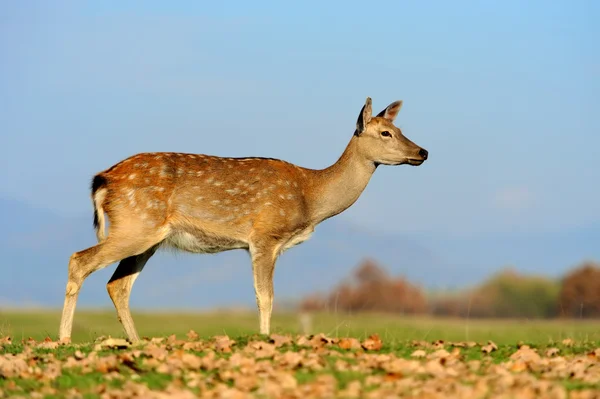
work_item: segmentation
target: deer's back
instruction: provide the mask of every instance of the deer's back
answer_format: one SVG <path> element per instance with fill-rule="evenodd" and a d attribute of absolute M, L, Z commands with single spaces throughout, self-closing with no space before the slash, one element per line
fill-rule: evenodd
<path fill-rule="evenodd" d="M 306 170 L 280 160 L 260 158 L 226 158 L 196 154 L 170 153 L 143 153 L 131 157 L 100 173 L 106 181 L 105 208 L 112 226 L 124 225 L 133 220 L 149 229 L 168 228 L 168 242 L 179 248 L 196 252 L 217 252 L 228 249 L 247 248 L 253 232 L 267 232 L 275 237 L 280 234 L 284 240 L 285 236 L 307 227 L 305 196 Z"/>

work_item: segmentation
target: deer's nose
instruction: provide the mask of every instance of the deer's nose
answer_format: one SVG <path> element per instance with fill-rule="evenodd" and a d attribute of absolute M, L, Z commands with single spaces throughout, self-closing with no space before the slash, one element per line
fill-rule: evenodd
<path fill-rule="evenodd" d="M 419 152 L 419 156 L 421 156 L 425 161 L 428 157 L 428 151 L 424 149 L 420 149 Z"/>

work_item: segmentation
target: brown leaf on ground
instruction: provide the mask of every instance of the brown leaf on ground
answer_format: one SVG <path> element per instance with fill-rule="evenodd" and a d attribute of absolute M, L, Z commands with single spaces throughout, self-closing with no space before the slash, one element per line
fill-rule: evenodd
<path fill-rule="evenodd" d="M 95 363 L 95 371 L 105 374 L 112 371 L 119 371 L 119 360 L 115 354 L 107 356 L 98 358 L 98 359 Z"/>
<path fill-rule="evenodd" d="M 350 350 L 354 350 L 361 349 L 361 344 L 359 340 L 355 338 L 341 338 L 339 342 L 338 341 L 338 345 L 341 349 Z"/>
<path fill-rule="evenodd" d="M 521 360 L 516 360 L 518 361 L 514 362 L 512 366 L 510 366 L 510 370 L 517 373 L 522 372 L 528 369 L 527 363 L 525 361 Z"/>
<path fill-rule="evenodd" d="M 600 348 L 597 348 L 587 354 L 588 358 L 594 359 L 595 360 L 599 360 L 600 358 Z"/>
<path fill-rule="evenodd" d="M 163 361 L 168 355 L 168 351 L 162 346 L 160 346 L 160 347 L 155 344 L 149 344 L 143 349 L 142 354 L 148 357 L 153 358 L 159 361 Z"/>
<path fill-rule="evenodd" d="M 355 380 L 348 383 L 348 384 L 344 390 L 340 391 L 340 397 L 347 398 L 357 398 L 361 397 L 362 393 L 362 386 L 360 381 Z"/>
<path fill-rule="evenodd" d="M 541 358 L 539 354 L 535 350 L 531 349 L 528 345 L 523 345 L 514 353 L 510 357 L 510 359 L 515 360 L 521 360 L 527 364 L 539 362 Z"/>
<path fill-rule="evenodd" d="M 300 366 L 304 358 L 300 353 L 291 351 L 289 351 L 282 354 L 275 358 L 276 362 L 282 367 L 292 369 L 294 369 Z"/>
<path fill-rule="evenodd" d="M 47 339 L 39 343 L 29 339 L 16 349 L 22 353 L 0 355 L 0 380 L 3 396 L 13 398 L 42 398 L 48 396 L 78 399 L 90 395 L 105 399 L 136 398 L 260 398 L 309 399 L 324 397 L 373 398 L 421 397 L 426 398 L 537 398 L 598 397 L 598 391 L 586 388 L 600 385 L 600 349 L 575 350 L 561 355 L 558 348 L 545 347 L 539 351 L 522 343 L 507 358 L 504 354 L 507 347 L 502 347 L 502 356 L 485 356 L 480 360 L 467 360 L 473 353 L 466 342 L 431 341 L 427 343 L 414 341 L 412 354 L 406 353 L 407 345 L 382 354 L 380 337 L 372 336 L 361 342 L 352 338 L 330 338 L 322 334 L 296 338 L 296 342 L 304 342 L 304 348 L 291 347 L 293 337 L 273 334 L 267 341 L 252 340 L 242 347 L 226 336 L 214 337 L 205 341 L 180 341 L 173 336 L 165 339 L 147 339 L 142 345 L 115 351 L 94 351 L 87 353 L 94 345 L 70 347 L 73 351 L 70 356 L 65 351 L 39 350 L 41 345 L 54 342 Z M 82 385 L 75 388 L 65 388 L 58 378 L 75 374 L 84 379 L 88 373 L 102 373 L 102 379 L 89 375 L 91 386 Z M 153 385 L 143 377 L 152 373 L 163 373 L 160 385 Z M 489 353 L 499 349 L 492 341 L 480 348 Z M 566 381 L 578 388 L 567 392 L 564 385 Z M 373 344 L 377 350 L 358 349 Z M 103 342 L 113 338 L 103 338 L 97 342 L 99 348 Z M 278 349 L 290 345 L 285 351 Z"/>
<path fill-rule="evenodd" d="M 189 331 L 186 335 L 187 339 L 191 341 L 197 341 L 199 338 L 199 334 L 198 334 L 193 330 L 189 330 Z"/>
<path fill-rule="evenodd" d="M 300 335 L 296 340 L 296 345 L 299 346 L 303 346 L 307 347 L 310 346 L 310 340 L 307 336 L 303 335 Z"/>
<path fill-rule="evenodd" d="M 424 350 L 420 349 L 416 350 L 411 354 L 411 357 L 420 358 L 424 358 L 427 354 Z"/>
<path fill-rule="evenodd" d="M 27 371 L 29 367 L 27 363 L 26 359 L 20 356 L 10 355 L 0 355 L 0 377 L 7 379 L 17 377 L 23 374 Z"/>
<path fill-rule="evenodd" d="M 574 342 L 573 339 L 569 338 L 565 338 L 567 339 L 562 340 L 562 344 L 568 347 L 569 347 L 573 346 Z"/>
<path fill-rule="evenodd" d="M 243 392 L 248 392 L 254 389 L 258 386 L 258 380 L 256 375 L 238 375 L 233 377 L 233 381 L 234 387 Z"/>
<path fill-rule="evenodd" d="M 214 337 L 215 345 L 215 349 L 219 352 L 223 352 L 230 353 L 232 350 L 232 346 L 235 345 L 235 341 L 231 339 L 226 335 L 221 335 L 223 336 L 216 336 Z"/>
<path fill-rule="evenodd" d="M 292 340 L 291 336 L 286 335 L 272 334 L 270 336 L 270 343 L 274 344 L 276 348 L 282 347 L 283 346 L 292 344 Z"/>
<path fill-rule="evenodd" d="M 377 333 L 370 336 L 370 337 L 363 341 L 362 345 L 363 349 L 371 351 L 377 351 L 381 349 L 382 347 L 382 342 Z"/>
<path fill-rule="evenodd" d="M 328 345 L 330 345 L 334 342 L 332 338 L 327 337 L 322 333 L 319 334 L 312 337 L 309 341 L 309 345 L 313 347 L 315 349 L 322 348 Z"/>
<path fill-rule="evenodd" d="M 488 341 L 488 344 L 483 346 L 482 347 L 482 352 L 486 354 L 488 354 L 498 349 L 497 345 L 492 341 Z"/>
<path fill-rule="evenodd" d="M 172 334 L 168 336 L 166 340 L 167 343 L 172 344 L 176 342 L 177 340 L 177 338 L 175 334 Z"/>
<path fill-rule="evenodd" d="M 244 348 L 243 352 L 251 354 L 257 359 L 264 358 L 269 358 L 273 357 L 277 353 L 278 353 L 276 349 L 274 344 L 269 343 L 261 341 L 254 341 L 248 343 L 248 345 Z"/>
<path fill-rule="evenodd" d="M 442 359 L 450 357 L 451 355 L 447 350 L 443 349 L 440 349 L 432 353 L 427 356 L 428 359 Z"/>
<path fill-rule="evenodd" d="M 443 340 L 436 340 L 432 345 L 433 348 L 436 349 L 443 349 L 445 344 Z"/>
<path fill-rule="evenodd" d="M 46 337 L 42 342 L 36 345 L 37 348 L 46 349 L 55 349 L 59 347 L 60 346 L 60 342 L 56 341 L 57 342 L 52 341 L 52 339 L 48 337 Z M 35 341 L 32 339 L 30 339 L 30 343 L 34 345 L 35 345 Z"/>
<path fill-rule="evenodd" d="M 552 357 L 558 355 L 558 353 L 561 351 L 557 348 L 550 348 L 546 350 L 545 355 L 547 357 Z"/>
<path fill-rule="evenodd" d="M 202 359 L 198 356 L 194 354 L 188 353 L 183 353 L 181 359 L 182 362 L 184 367 L 188 370 L 198 370 L 201 368 L 202 364 Z"/>
<path fill-rule="evenodd" d="M 130 347 L 131 345 L 127 340 L 118 338 L 107 338 L 95 345 L 94 350 L 97 351 L 105 349 L 125 349 Z"/>

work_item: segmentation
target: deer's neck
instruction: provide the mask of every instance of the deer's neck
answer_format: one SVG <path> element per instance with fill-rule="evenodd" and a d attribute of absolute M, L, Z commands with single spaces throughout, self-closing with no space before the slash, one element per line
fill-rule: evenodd
<path fill-rule="evenodd" d="M 308 198 L 311 222 L 317 224 L 326 219 L 341 213 L 353 204 L 359 197 L 367 185 L 376 168 L 373 162 L 365 159 L 358 154 L 357 147 L 357 138 L 353 137 L 343 153 L 336 163 L 327 168 L 320 170 L 315 170 L 311 189 Z"/>

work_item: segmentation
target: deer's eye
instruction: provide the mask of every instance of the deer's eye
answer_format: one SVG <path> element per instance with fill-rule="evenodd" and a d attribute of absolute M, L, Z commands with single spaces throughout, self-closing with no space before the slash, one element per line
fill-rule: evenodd
<path fill-rule="evenodd" d="M 379 134 L 381 134 L 381 136 L 386 137 L 391 137 L 391 133 L 388 131 L 383 131 Z"/>

